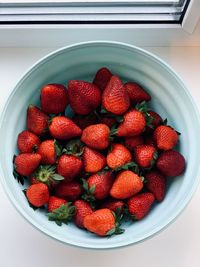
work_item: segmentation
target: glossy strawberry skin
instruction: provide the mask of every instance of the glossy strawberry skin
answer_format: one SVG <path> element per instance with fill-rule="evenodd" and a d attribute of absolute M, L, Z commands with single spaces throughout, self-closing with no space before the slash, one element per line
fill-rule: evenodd
<path fill-rule="evenodd" d="M 26 195 L 28 200 L 32 205 L 36 207 L 40 207 L 48 203 L 49 199 L 49 191 L 47 185 L 46 185 L 42 183 L 37 183 L 39 184 L 36 184 L 29 186 L 26 192 Z"/>
<path fill-rule="evenodd" d="M 124 85 L 126 91 L 127 91 L 131 101 L 133 104 L 140 103 L 143 101 L 147 101 L 146 102 L 151 100 L 151 96 L 138 84 L 134 82 L 129 82 Z"/>
<path fill-rule="evenodd" d="M 124 115 L 124 118 L 123 122 L 119 125 L 117 133 L 117 136 L 122 137 L 127 137 L 140 135 L 144 130 L 146 125 L 146 123 L 144 115 L 139 111 L 135 109 L 134 109 L 132 110 L 131 110 Z"/>
<path fill-rule="evenodd" d="M 104 68 L 99 69 L 96 74 L 94 79 L 93 82 L 101 91 L 102 92 L 103 92 L 107 85 L 107 84 L 112 76 L 112 74 L 109 69 L 104 67 Z"/>
<path fill-rule="evenodd" d="M 178 140 L 178 135 L 175 130 L 168 126 L 162 125 L 156 128 L 153 134 L 155 142 L 158 148 L 162 150 L 170 150 L 177 144 Z"/>
<path fill-rule="evenodd" d="M 152 124 L 153 128 L 155 128 L 159 126 L 163 121 L 160 115 L 154 111 L 150 110 L 152 111 L 148 111 L 148 112 L 153 119 Z"/>
<path fill-rule="evenodd" d="M 80 174 L 83 167 L 83 164 L 81 159 L 75 156 L 71 155 L 63 155 L 58 159 L 57 170 L 58 174 L 59 174 L 65 178 L 64 182 L 71 182 L 76 177 Z"/>
<path fill-rule="evenodd" d="M 53 118 L 49 127 L 49 129 L 51 136 L 57 139 L 62 140 L 68 140 L 72 138 L 77 137 L 81 135 L 82 131 L 72 120 L 66 117 L 62 116 L 58 116 Z"/>
<path fill-rule="evenodd" d="M 18 136 L 17 143 L 18 148 L 21 154 L 22 153 L 32 153 L 32 152 L 37 150 L 40 144 L 40 140 L 38 136 L 29 131 L 25 130 L 26 131 L 22 131 Z"/>
<path fill-rule="evenodd" d="M 128 163 L 132 160 L 132 156 L 130 152 L 126 147 L 121 144 L 112 144 L 112 150 L 108 153 L 107 158 L 107 164 L 111 169 L 115 169 L 124 165 Z"/>
<path fill-rule="evenodd" d="M 75 113 L 79 114 L 80 115 L 86 115 L 93 111 L 94 110 L 100 105 L 101 101 L 101 94 L 99 88 L 95 85 L 91 83 L 85 82 L 86 81 L 70 80 L 68 86 L 68 94 L 71 107 Z"/>
<path fill-rule="evenodd" d="M 53 196 L 50 196 L 48 204 L 48 212 L 52 212 L 56 209 L 60 207 L 60 206 L 65 204 L 68 202 L 64 199 Z"/>
<path fill-rule="evenodd" d="M 127 137 L 125 139 L 125 144 L 128 149 L 132 152 L 133 152 L 136 146 L 144 144 L 144 139 L 141 135 L 137 135 L 139 136 Z"/>
<path fill-rule="evenodd" d="M 41 156 L 42 157 L 41 162 L 43 164 L 51 164 L 49 165 L 55 164 L 56 160 L 56 151 L 55 147 L 54 140 L 46 140 L 42 142 L 39 147 L 38 152 Z"/>
<path fill-rule="evenodd" d="M 66 89 L 62 84 L 47 84 L 49 85 L 45 85 L 41 90 L 41 99 L 40 97 L 41 103 L 41 107 L 44 112 L 48 114 L 57 114 L 65 111 L 65 109 L 68 104 L 67 90 Z"/>
<path fill-rule="evenodd" d="M 181 175 L 184 172 L 186 163 L 184 157 L 178 152 L 174 150 L 168 150 L 170 151 L 165 151 L 160 154 L 156 163 L 156 166 L 158 170 L 166 176 L 174 177 L 177 176 Z"/>
<path fill-rule="evenodd" d="M 101 206 L 101 208 L 105 208 L 109 209 L 114 212 L 117 212 L 120 208 L 121 212 L 119 213 L 123 213 L 124 207 L 125 205 L 123 201 L 115 199 L 109 199 L 105 201 Z"/>
<path fill-rule="evenodd" d="M 110 128 L 116 123 L 116 120 L 115 119 L 108 116 L 101 116 L 100 121 L 101 124 L 105 124 L 106 125 Z"/>
<path fill-rule="evenodd" d="M 130 103 L 129 97 L 128 94 L 124 88 L 124 86 L 122 82 L 119 78 L 118 76 L 112 76 L 109 81 L 102 95 L 102 104 L 103 106 L 107 111 L 112 113 L 116 115 L 120 115 L 124 113 L 128 110 Z"/>
<path fill-rule="evenodd" d="M 144 218 L 146 216 L 155 200 L 155 198 L 153 194 L 151 193 L 143 193 L 134 196 L 128 200 L 128 208 L 129 212 L 133 217 L 136 220 L 140 220 Z"/>
<path fill-rule="evenodd" d="M 85 172 L 90 173 L 94 173 L 99 171 L 105 167 L 106 163 L 106 159 L 104 155 L 97 151 L 93 149 L 86 147 L 85 146 L 83 154 L 83 158 L 84 168 Z"/>
<path fill-rule="evenodd" d="M 87 202 L 83 200 L 76 200 L 73 205 L 76 207 L 76 213 L 74 217 L 74 223 L 80 228 L 84 228 L 84 223 L 83 225 L 84 218 L 88 215 L 89 215 L 93 213 L 93 211 L 91 207 L 88 202 Z"/>
<path fill-rule="evenodd" d="M 39 165 L 41 161 L 41 157 L 40 154 L 36 153 L 23 153 L 17 156 L 16 155 L 14 162 L 16 170 L 19 174 L 25 176 L 29 176 L 36 170 Z"/>
<path fill-rule="evenodd" d="M 61 182 L 55 189 L 54 193 L 56 197 L 62 198 L 68 201 L 74 201 L 79 198 L 82 192 L 82 190 L 80 184 L 77 182 L 73 182 L 75 181 L 69 183 L 65 183 Z"/>
<path fill-rule="evenodd" d="M 88 146 L 95 149 L 99 150 L 103 150 L 107 148 L 108 147 L 110 143 L 109 138 L 110 134 L 110 130 L 108 126 L 104 124 L 95 124 L 97 125 L 92 125 L 85 128 L 82 133 L 81 140 L 83 142 Z"/>
<path fill-rule="evenodd" d="M 30 105 L 29 106 L 27 110 L 27 129 L 31 132 L 39 136 L 42 135 L 47 132 L 48 128 L 48 123 L 49 117 L 43 112 L 38 108 L 36 106 Z"/>
<path fill-rule="evenodd" d="M 138 163 L 139 166 L 143 168 L 148 168 L 152 166 L 156 160 L 157 158 L 157 152 L 155 147 L 151 145 L 140 145 L 136 147 L 135 146 L 134 152 L 136 163 Z"/>

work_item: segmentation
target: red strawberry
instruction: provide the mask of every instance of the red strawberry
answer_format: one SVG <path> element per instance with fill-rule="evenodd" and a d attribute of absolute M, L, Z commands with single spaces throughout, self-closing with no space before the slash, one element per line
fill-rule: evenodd
<path fill-rule="evenodd" d="M 82 115 L 86 115 L 93 111 L 94 110 L 100 105 L 101 101 L 101 94 L 99 88 L 95 85 L 91 83 L 83 81 L 71 80 L 68 85 L 68 91 L 69 99 L 71 107 L 75 113 Z"/>
<path fill-rule="evenodd" d="M 141 86 L 134 82 L 129 82 L 124 85 L 126 91 L 127 91 L 130 98 L 131 102 L 135 104 L 138 103 L 145 101 L 150 101 L 151 99 L 151 97 Z"/>
<path fill-rule="evenodd" d="M 117 176 L 114 182 L 110 191 L 110 195 L 114 198 L 119 199 L 125 199 L 130 197 L 140 192 L 143 187 L 143 183 L 141 178 L 136 174 L 134 172 L 127 170 L 123 170 L 125 171 L 121 171 Z"/>
<path fill-rule="evenodd" d="M 55 164 L 56 160 L 56 151 L 55 144 L 54 140 L 46 140 L 42 142 L 39 147 L 38 152 L 41 156 L 42 157 L 41 162 L 43 164 Z"/>
<path fill-rule="evenodd" d="M 124 86 L 121 80 L 116 76 L 112 76 L 109 81 L 102 95 L 102 102 L 103 106 L 107 111 L 117 115 L 120 115 L 124 113 L 128 110 L 130 103 L 129 97 L 128 94 L 124 88 Z"/>
<path fill-rule="evenodd" d="M 35 176 L 31 176 L 30 179 L 30 183 L 31 185 L 40 183 L 41 182 L 37 180 Z"/>
<path fill-rule="evenodd" d="M 78 127 L 82 129 L 82 130 L 91 125 L 97 124 L 97 119 L 94 113 L 90 113 L 90 114 L 86 116 L 80 115 L 75 115 L 72 120 Z"/>
<path fill-rule="evenodd" d="M 175 146 L 178 141 L 178 135 L 176 131 L 170 127 L 169 126 L 161 125 L 156 128 L 154 132 L 154 139 L 158 148 L 164 150 L 169 150 L 173 148 Z"/>
<path fill-rule="evenodd" d="M 119 228 L 118 224 L 115 220 L 114 214 L 113 214 L 111 210 L 107 209 L 100 209 L 87 216 L 84 219 L 83 223 L 85 228 L 89 231 L 94 233 L 100 236 L 105 236 L 115 234 L 120 234 L 124 232 L 123 230 Z"/>
<path fill-rule="evenodd" d="M 67 140 L 72 138 L 77 137 L 81 135 L 82 131 L 73 121 L 66 117 L 62 116 L 58 116 L 53 118 L 49 127 L 50 134 L 55 138 L 61 140 Z"/>
<path fill-rule="evenodd" d="M 155 171 L 151 171 L 145 175 L 146 183 L 146 187 L 154 196 L 156 200 L 160 202 L 164 199 L 166 191 L 166 179 L 159 171 L 153 170 Z"/>
<path fill-rule="evenodd" d="M 61 84 L 47 84 L 49 85 L 45 85 L 41 90 L 41 107 L 43 111 L 49 114 L 57 114 L 65 111 L 65 109 L 68 104 L 68 99 L 66 87 Z"/>
<path fill-rule="evenodd" d="M 88 180 L 84 182 L 83 186 L 87 193 L 84 198 L 90 200 L 94 200 L 94 198 L 100 200 L 100 199 L 104 199 L 109 196 L 109 192 L 113 183 L 113 179 L 114 179 L 113 175 L 111 171 L 105 171 L 107 172 L 98 173 L 94 174 L 88 178 Z"/>
<path fill-rule="evenodd" d="M 155 141 L 152 135 L 149 135 L 145 136 L 145 144 L 147 145 L 151 145 L 156 147 Z"/>
<path fill-rule="evenodd" d="M 57 225 L 61 226 L 63 222 L 64 223 L 67 223 L 72 219 L 74 215 L 76 210 L 75 206 L 72 206 L 70 202 L 66 202 L 64 199 L 53 196 L 52 196 L 49 198 L 48 207 L 49 214 L 48 212 L 48 217 L 50 221 L 55 221 Z"/>
<path fill-rule="evenodd" d="M 144 139 L 141 135 L 137 135 L 139 136 L 127 137 L 125 139 L 125 144 L 128 149 L 132 152 L 134 151 L 134 149 L 136 146 L 144 144 Z"/>
<path fill-rule="evenodd" d="M 106 125 L 110 128 L 116 123 L 116 120 L 115 119 L 105 115 L 106 116 L 104 116 L 100 118 L 100 122 L 101 124 L 105 124 Z"/>
<path fill-rule="evenodd" d="M 97 72 L 93 81 L 94 84 L 103 92 L 107 84 L 112 76 L 112 74 L 109 69 L 108 69 L 104 67 L 104 68 L 99 69 Z"/>
<path fill-rule="evenodd" d="M 126 147 L 121 144 L 112 144 L 112 150 L 108 153 L 107 158 L 107 164 L 111 169 L 115 169 L 120 167 L 128 163 L 132 160 L 132 157 L 130 152 Z"/>
<path fill-rule="evenodd" d="M 84 148 L 83 156 L 83 160 L 85 172 L 94 173 L 99 171 L 104 168 L 106 164 L 106 160 L 105 156 L 97 151 L 87 147 Z"/>
<path fill-rule="evenodd" d="M 139 111 L 135 109 L 132 109 L 132 110 L 128 112 L 124 115 L 124 119 L 122 123 L 119 126 L 117 132 L 117 136 L 121 137 L 124 136 L 126 137 L 131 136 L 135 136 L 139 135 L 144 131 L 146 124 L 145 118 L 142 112 Z"/>
<path fill-rule="evenodd" d="M 81 170 L 82 170 L 83 164 L 81 159 L 73 155 L 63 155 L 59 158 L 58 162 L 57 169 L 58 174 L 62 175 L 65 178 L 64 182 L 70 182 L 76 177 L 80 174 Z"/>
<path fill-rule="evenodd" d="M 183 172 L 185 168 L 185 160 L 183 156 L 178 152 L 173 150 L 168 150 L 170 151 L 164 151 L 158 158 L 157 163 L 156 161 L 156 166 L 165 176 L 169 176 L 173 177 L 178 176 L 183 173 Z"/>
<path fill-rule="evenodd" d="M 74 218 L 74 222 L 78 227 L 83 228 L 84 228 L 83 222 L 85 217 L 88 215 L 92 214 L 93 212 L 92 208 L 91 207 L 88 203 L 89 202 L 87 202 L 83 200 L 76 200 L 74 203 L 75 208 L 76 206 L 76 212 Z"/>
<path fill-rule="evenodd" d="M 120 210 L 120 213 L 123 213 L 124 205 L 125 205 L 123 201 L 115 199 L 109 199 L 105 201 L 101 206 L 101 208 L 105 208 L 109 209 L 114 212 L 118 212 L 116 211 Z"/>
<path fill-rule="evenodd" d="M 155 128 L 160 125 L 163 121 L 160 115 L 154 111 L 148 111 L 148 113 L 153 119 L 152 123 L 151 123 L 153 127 L 154 128 Z"/>
<path fill-rule="evenodd" d="M 145 217 L 149 211 L 151 207 L 155 200 L 155 198 L 153 194 L 151 193 L 143 193 L 134 196 L 128 200 L 128 208 L 129 212 L 135 220 L 139 220 Z"/>
<path fill-rule="evenodd" d="M 57 209 L 62 205 L 67 204 L 67 201 L 64 199 L 53 196 L 50 196 L 48 204 L 48 212 L 52 212 Z"/>
<path fill-rule="evenodd" d="M 158 155 L 156 149 L 156 148 L 151 145 L 140 145 L 135 147 L 134 152 L 136 163 L 138 163 L 139 166 L 143 168 L 147 168 L 152 167 L 157 159 Z"/>
<path fill-rule="evenodd" d="M 39 137 L 34 134 L 30 132 L 25 130 L 26 131 L 22 131 L 18 136 L 17 142 L 18 148 L 21 154 L 22 153 L 30 153 L 37 150 L 40 144 L 40 140 Z"/>
<path fill-rule="evenodd" d="M 81 196 L 82 190 L 80 184 L 77 182 L 65 183 L 61 182 L 55 189 L 55 196 L 66 199 L 68 201 L 74 201 L 79 198 L 80 194 Z"/>
<path fill-rule="evenodd" d="M 21 174 L 19 175 L 27 176 L 31 175 L 37 168 L 39 166 L 41 159 L 41 158 L 40 154 L 36 153 L 23 153 L 21 154 L 16 156 L 14 162 L 17 173 Z"/>
<path fill-rule="evenodd" d="M 109 139 L 110 134 L 110 130 L 108 126 L 104 124 L 95 124 L 97 125 L 92 125 L 85 128 L 82 133 L 81 140 L 83 142 L 88 146 L 95 149 L 99 150 L 103 150 L 107 148 L 108 147 L 110 142 Z"/>
<path fill-rule="evenodd" d="M 37 183 L 39 184 L 36 184 L 29 186 L 26 192 L 26 195 L 28 200 L 32 205 L 36 207 L 40 207 L 48 203 L 49 199 L 49 191 L 47 185 L 46 185 L 42 183 Z"/>
<path fill-rule="evenodd" d="M 39 136 L 45 133 L 48 129 L 48 123 L 49 117 L 38 108 L 36 106 L 30 105 L 29 106 L 27 112 L 27 126 L 28 130 Z"/>

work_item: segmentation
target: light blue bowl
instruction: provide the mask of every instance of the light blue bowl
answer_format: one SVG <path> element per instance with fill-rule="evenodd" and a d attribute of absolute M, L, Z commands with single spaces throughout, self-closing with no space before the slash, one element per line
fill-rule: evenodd
<path fill-rule="evenodd" d="M 154 235 L 170 224 L 181 213 L 188 203 L 197 187 L 199 182 L 199 156 L 200 146 L 198 142 L 200 130 L 199 114 L 197 108 L 188 91 L 182 81 L 172 69 L 160 59 L 149 53 L 133 46 L 115 42 L 105 42 L 98 41 L 92 42 L 82 43 L 66 47 L 48 55 L 34 65 L 21 79 L 14 89 L 7 102 L 3 111 L 0 124 L 0 129 L 1 151 L 0 155 L 1 169 L 1 181 L 10 199 L 19 212 L 33 225 L 44 233 L 64 243 L 82 247 L 99 249 L 120 247 L 136 243 Z M 89 81 L 93 79 L 95 73 L 101 66 L 107 66 L 112 72 L 117 74 L 126 81 L 134 80 L 146 88 L 150 93 L 152 97 L 152 107 L 161 114 L 163 118 L 167 117 L 170 124 L 181 132 L 179 150 L 185 156 L 187 163 L 187 168 L 183 175 L 172 180 L 165 199 L 161 204 L 155 206 L 146 218 L 138 222 L 131 224 L 123 225 L 126 229 L 124 234 L 107 238 L 101 238 L 77 228 L 73 224 L 65 225 L 59 227 L 53 222 L 49 222 L 44 212 L 38 210 L 34 211 L 29 206 L 20 186 L 14 178 L 12 174 L 12 160 L 13 154 L 17 153 L 16 146 L 16 140 L 18 133 L 25 128 L 26 115 L 26 111 L 28 103 L 38 104 L 40 89 L 45 83 L 62 83 L 66 84 L 69 79 L 85 79 Z"/>

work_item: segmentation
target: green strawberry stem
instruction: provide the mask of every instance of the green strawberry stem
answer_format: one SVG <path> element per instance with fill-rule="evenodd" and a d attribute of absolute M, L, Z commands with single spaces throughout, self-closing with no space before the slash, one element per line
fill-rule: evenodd
<path fill-rule="evenodd" d="M 83 190 L 86 192 L 80 197 L 84 200 L 90 203 L 91 207 L 94 208 L 95 208 L 95 200 L 96 200 L 94 196 L 94 191 L 95 193 L 96 186 L 94 185 L 89 188 L 89 186 L 87 180 L 83 179 L 81 179 L 82 183 Z"/>
<path fill-rule="evenodd" d="M 125 230 L 121 228 L 120 229 L 121 223 L 121 221 L 123 217 L 123 213 L 122 212 L 121 214 L 121 208 L 119 208 L 120 210 L 116 211 L 117 212 L 112 212 L 114 216 L 115 220 L 115 227 L 109 230 L 106 234 L 106 236 L 111 236 L 115 234 L 116 236 L 116 234 L 120 234 L 124 233 Z"/>
<path fill-rule="evenodd" d="M 79 157 L 83 154 L 84 146 L 84 144 L 79 140 L 81 139 L 74 139 L 70 141 L 66 144 L 66 145 L 64 149 L 62 150 L 62 154 L 73 155 Z"/>
<path fill-rule="evenodd" d="M 56 165 L 40 165 L 38 169 L 35 171 L 34 176 L 38 181 L 47 184 L 49 186 L 51 186 L 51 182 L 54 181 L 59 182 L 65 179 L 64 178 L 64 177 L 54 172 L 56 171 Z"/>
<path fill-rule="evenodd" d="M 68 204 L 64 204 L 62 205 L 58 208 L 54 210 L 50 213 L 47 214 L 50 221 L 55 221 L 55 223 L 59 226 L 63 225 L 62 224 L 62 223 L 66 223 L 67 224 L 71 219 L 72 221 L 73 216 L 74 216 L 76 211 L 76 207 L 71 205 L 73 204 L 70 202 L 66 203 Z"/>

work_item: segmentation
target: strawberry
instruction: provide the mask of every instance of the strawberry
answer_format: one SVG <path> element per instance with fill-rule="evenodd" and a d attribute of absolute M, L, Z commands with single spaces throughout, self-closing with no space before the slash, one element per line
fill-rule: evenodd
<path fill-rule="evenodd" d="M 106 87 L 107 84 L 112 76 L 112 74 L 109 69 L 108 69 L 104 67 L 104 68 L 99 69 L 96 74 L 94 79 L 93 82 L 101 91 L 102 93 Z"/>
<path fill-rule="evenodd" d="M 120 144 L 112 144 L 112 150 L 108 153 L 107 158 L 107 164 L 111 169 L 115 169 L 120 167 L 128 163 L 132 160 L 132 156 L 130 152 L 124 145 Z"/>
<path fill-rule="evenodd" d="M 145 217 L 149 211 L 151 207 L 155 200 L 155 198 L 153 194 L 151 193 L 143 193 L 134 196 L 128 200 L 128 208 L 129 212 L 135 220 L 139 220 Z"/>
<path fill-rule="evenodd" d="M 125 205 L 123 201 L 115 199 L 109 199 L 105 201 L 101 206 L 101 208 L 105 208 L 109 209 L 114 212 L 116 213 L 116 212 L 120 211 L 120 213 L 123 213 L 124 208 L 124 204 Z"/>
<path fill-rule="evenodd" d="M 121 171 L 117 176 L 114 182 L 110 191 L 110 195 L 114 198 L 119 199 L 125 199 L 130 197 L 140 192 L 143 187 L 143 183 L 142 180 L 137 174 L 133 172 L 128 170 L 123 170 L 125 171 Z"/>
<path fill-rule="evenodd" d="M 153 119 L 152 123 L 151 123 L 153 127 L 154 128 L 158 127 L 162 122 L 163 124 L 163 121 L 160 115 L 154 111 L 148 111 L 149 114 Z"/>
<path fill-rule="evenodd" d="M 153 170 L 155 171 L 151 171 L 145 175 L 145 179 L 146 181 L 145 185 L 148 190 L 153 194 L 156 200 L 160 202 L 164 199 L 166 191 L 166 180 L 165 176 L 163 176 L 159 171 Z"/>
<path fill-rule="evenodd" d="M 92 208 L 91 207 L 88 202 L 87 202 L 83 200 L 76 200 L 74 203 L 75 208 L 76 206 L 76 212 L 74 218 L 74 223 L 80 228 L 84 228 L 83 222 L 85 217 L 88 215 L 92 214 L 93 212 Z"/>
<path fill-rule="evenodd" d="M 41 161 L 42 164 L 55 164 L 56 160 L 56 151 L 55 144 L 54 140 L 46 140 L 41 143 L 37 152 L 41 155 L 42 158 Z"/>
<path fill-rule="evenodd" d="M 99 150 L 103 150 L 107 148 L 108 147 L 110 142 L 109 139 L 110 134 L 110 130 L 108 126 L 104 124 L 95 124 L 97 125 L 92 125 L 85 128 L 82 133 L 81 140 L 83 142 L 88 146 L 95 149 Z"/>
<path fill-rule="evenodd" d="M 18 136 L 17 143 L 18 148 L 21 154 L 22 153 L 29 153 L 33 152 L 37 150 L 40 144 L 40 140 L 38 136 L 34 134 L 29 131 L 25 130 L 26 131 L 22 131 Z"/>
<path fill-rule="evenodd" d="M 134 82 L 129 82 L 124 85 L 125 90 L 128 92 L 128 93 L 130 100 L 133 104 L 139 103 L 145 101 L 146 101 L 146 102 L 151 100 L 151 96 L 138 84 Z"/>
<path fill-rule="evenodd" d="M 139 166 L 143 168 L 147 168 L 151 167 L 155 164 L 155 160 L 156 162 L 158 156 L 158 152 L 157 152 L 155 147 L 151 145 L 139 145 L 135 147 L 134 152 L 135 159 Z"/>
<path fill-rule="evenodd" d="M 176 131 L 170 127 L 169 126 L 161 125 L 156 128 L 153 135 L 154 135 L 154 139 L 156 144 L 159 149 L 166 150 L 170 150 L 177 144 L 178 140 L 178 135 Z"/>
<path fill-rule="evenodd" d="M 82 170 L 83 164 L 81 159 L 73 155 L 63 155 L 58 159 L 57 170 L 58 174 L 62 175 L 65 179 L 64 178 L 64 182 L 70 182 L 76 177 L 80 174 L 81 170 Z"/>
<path fill-rule="evenodd" d="M 172 150 L 168 150 L 170 151 L 165 151 L 160 154 L 156 163 L 156 166 L 160 172 L 164 174 L 165 176 L 169 176 L 173 177 L 178 176 L 182 174 L 185 168 L 185 160 L 183 156 L 179 152 Z"/>
<path fill-rule="evenodd" d="M 48 123 L 49 117 L 44 113 L 37 107 L 30 104 L 27 110 L 27 126 L 28 130 L 35 134 L 39 136 L 42 135 L 47 132 L 48 128 Z"/>
<path fill-rule="evenodd" d="M 82 190 L 80 184 L 78 182 L 74 182 L 66 183 L 61 182 L 55 189 L 55 196 L 66 199 L 68 201 L 74 201 L 79 198 L 80 194 L 81 196 Z"/>
<path fill-rule="evenodd" d="M 104 168 L 106 164 L 106 160 L 105 156 L 97 151 L 87 147 L 84 148 L 83 157 L 83 161 L 85 172 L 92 173 L 98 172 L 99 171 Z"/>
<path fill-rule="evenodd" d="M 68 202 L 65 200 L 64 199 L 53 196 L 52 195 L 49 199 L 48 206 L 48 219 L 51 221 L 55 221 L 57 225 L 61 226 L 63 222 L 64 223 L 67 223 L 72 219 L 74 215 L 76 210 L 75 206 L 72 206 L 70 202 Z"/>
<path fill-rule="evenodd" d="M 122 81 L 116 76 L 112 76 L 107 84 L 107 85 L 102 95 L 102 104 L 103 106 L 107 111 L 112 113 L 116 115 L 120 115 L 124 113 L 128 110 L 130 103 L 129 97 L 127 92 L 124 88 Z"/>
<path fill-rule="evenodd" d="M 86 115 L 88 114 L 97 108 L 101 103 L 101 94 L 99 88 L 95 85 L 91 83 L 83 81 L 71 80 L 68 85 L 68 91 L 69 99 L 72 110 L 76 113 L 80 115 Z"/>
<path fill-rule="evenodd" d="M 132 110 L 128 112 L 124 115 L 124 119 L 123 121 L 119 126 L 117 132 L 117 136 L 122 137 L 136 136 L 141 134 L 144 130 L 146 125 L 145 117 L 144 117 L 143 113 L 135 109 L 132 109 Z"/>
<path fill-rule="evenodd" d="M 48 212 L 52 212 L 58 208 L 62 205 L 67 204 L 67 201 L 65 199 L 59 198 L 55 196 L 50 196 L 48 204 Z"/>
<path fill-rule="evenodd" d="M 152 146 L 156 147 L 155 141 L 153 137 L 153 135 L 146 135 L 144 138 L 144 143 L 147 145 L 152 145 Z"/>
<path fill-rule="evenodd" d="M 140 135 L 136 136 L 128 137 L 125 138 L 125 144 L 128 149 L 132 152 L 134 151 L 134 149 L 136 146 L 144 144 L 144 138 Z"/>
<path fill-rule="evenodd" d="M 118 224 L 115 220 L 115 217 L 112 211 L 108 209 L 100 209 L 96 211 L 95 211 L 91 214 L 87 215 L 84 219 L 83 224 L 85 228 L 89 231 L 94 233 L 100 236 L 109 236 L 113 234 L 120 234 L 124 232 L 124 230 L 120 229 Z"/>
<path fill-rule="evenodd" d="M 108 197 L 109 193 L 110 190 L 113 183 L 113 179 L 114 179 L 113 175 L 111 171 L 104 171 L 106 172 L 97 173 L 90 176 L 87 181 L 83 179 L 83 188 L 85 189 L 86 193 L 83 197 L 85 200 L 92 201 L 96 199 L 100 200 L 105 198 Z"/>
<path fill-rule="evenodd" d="M 41 161 L 41 157 L 40 154 L 36 153 L 23 153 L 15 157 L 14 163 L 15 165 L 15 169 L 17 173 L 24 176 L 28 176 L 32 174 L 37 168 L 39 165 Z"/>
<path fill-rule="evenodd" d="M 107 125 L 110 129 L 116 122 L 116 120 L 114 118 L 104 115 L 106 116 L 102 116 L 100 119 L 100 123 L 103 124 Z"/>
<path fill-rule="evenodd" d="M 66 87 L 61 84 L 46 84 L 41 90 L 41 94 L 40 98 L 41 102 L 41 107 L 44 112 L 50 114 L 57 114 L 65 111 L 65 109 L 68 104 L 68 99 Z"/>
<path fill-rule="evenodd" d="M 40 183 L 32 185 L 27 188 L 26 195 L 28 200 L 32 205 L 36 207 L 40 207 L 48 203 L 49 199 L 49 191 L 47 185 L 46 185 L 42 183 Z"/>
<path fill-rule="evenodd" d="M 72 119 L 72 120 L 77 126 L 83 130 L 84 129 L 88 126 L 92 125 L 97 124 L 97 118 L 94 113 L 90 113 L 90 114 L 86 116 L 80 115 L 75 115 Z"/>
<path fill-rule="evenodd" d="M 62 116 L 58 116 L 53 118 L 49 127 L 50 134 L 55 138 L 61 140 L 67 140 L 72 138 L 77 137 L 81 135 L 82 131 L 73 121 L 66 117 Z"/>
<path fill-rule="evenodd" d="M 30 183 L 31 185 L 40 183 L 40 180 L 39 182 L 35 176 L 31 176 L 30 179 Z"/>

